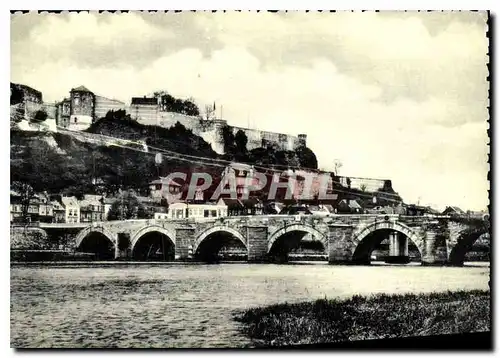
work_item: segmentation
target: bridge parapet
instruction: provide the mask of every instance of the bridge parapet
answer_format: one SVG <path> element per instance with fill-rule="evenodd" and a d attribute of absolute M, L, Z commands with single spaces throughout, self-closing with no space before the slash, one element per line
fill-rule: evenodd
<path fill-rule="evenodd" d="M 285 215 L 241 216 L 217 218 L 196 218 L 169 220 L 146 219 L 68 224 L 64 223 L 40 224 L 40 228 L 46 230 L 49 235 L 61 235 L 61 231 L 67 230 L 63 235 L 75 237 L 68 241 L 68 246 L 72 241 L 77 246 L 91 232 L 100 233 L 109 238 L 116 245 L 118 234 L 127 233 L 131 241 L 129 252 L 133 252 L 133 247 L 142 236 L 154 232 L 168 236 L 175 246 L 176 258 L 185 259 L 190 257 L 204 238 L 220 231 L 238 238 L 243 242 L 255 260 L 260 259 L 270 251 L 273 244 L 281 235 L 286 235 L 283 239 L 290 243 L 302 239 L 306 236 L 321 241 L 329 253 L 332 262 L 343 262 L 353 259 L 356 248 L 360 245 L 364 237 L 378 230 L 396 231 L 407 237 L 416 245 L 425 261 L 431 263 L 441 263 L 444 255 L 446 260 L 460 241 L 463 230 L 469 227 L 467 223 L 451 219 L 447 216 L 414 216 L 375 214 L 344 215 L 337 214 L 328 216 L 316 215 Z M 262 240 L 265 231 L 266 245 Z M 277 245 L 282 245 L 280 240 Z"/>

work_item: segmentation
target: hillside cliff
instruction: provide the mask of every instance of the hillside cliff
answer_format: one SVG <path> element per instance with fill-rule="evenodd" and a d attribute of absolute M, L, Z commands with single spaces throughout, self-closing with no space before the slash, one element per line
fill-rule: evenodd
<path fill-rule="evenodd" d="M 228 152 L 223 157 L 215 153 L 209 144 L 179 123 L 168 129 L 160 127 L 142 125 L 132 120 L 126 114 L 119 112 L 109 112 L 106 117 L 95 122 L 83 135 L 96 139 L 91 141 L 81 141 L 76 134 L 45 132 L 29 132 L 11 128 L 11 182 L 20 181 L 31 185 L 35 191 L 61 192 L 76 195 L 102 191 L 113 193 L 120 189 L 134 189 L 146 195 L 148 183 L 160 176 L 165 176 L 174 171 L 194 171 L 223 172 L 224 162 L 214 161 L 217 165 L 207 165 L 207 160 L 181 161 L 176 154 L 162 154 L 162 164 L 155 164 L 155 151 L 151 148 L 147 154 L 139 150 L 128 149 L 103 142 L 98 139 L 106 136 L 144 142 L 149 146 L 173 152 L 199 157 L 215 159 L 237 160 L 259 165 L 270 165 L 317 166 L 316 158 L 313 152 L 306 148 L 296 151 L 278 151 L 272 148 L 261 148 L 250 151 L 243 149 L 241 143 L 245 138 L 237 138 L 228 144 Z"/>

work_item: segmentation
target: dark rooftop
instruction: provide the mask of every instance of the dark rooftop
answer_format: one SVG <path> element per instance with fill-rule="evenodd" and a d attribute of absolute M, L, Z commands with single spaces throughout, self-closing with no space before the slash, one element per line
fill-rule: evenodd
<path fill-rule="evenodd" d="M 134 105 L 157 105 L 157 103 L 158 103 L 156 98 L 138 97 L 132 97 L 131 104 Z"/>
<path fill-rule="evenodd" d="M 91 91 L 84 86 L 79 86 L 79 87 L 71 89 L 71 92 L 87 92 L 92 93 L 92 91 Z"/>

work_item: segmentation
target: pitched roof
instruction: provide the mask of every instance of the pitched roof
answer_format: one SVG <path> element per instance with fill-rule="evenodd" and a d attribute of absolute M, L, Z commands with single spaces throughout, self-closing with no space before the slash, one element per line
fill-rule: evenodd
<path fill-rule="evenodd" d="M 255 197 L 250 197 L 247 199 L 240 199 L 240 201 L 243 205 L 244 206 L 248 208 L 248 207 L 252 207 L 260 204 L 261 203 L 259 199 Z"/>
<path fill-rule="evenodd" d="M 91 205 L 98 206 L 102 205 L 101 204 L 100 200 L 97 195 L 85 195 L 84 198 L 85 196 L 84 200 L 79 201 L 79 204 L 81 208 L 85 208 L 90 206 Z"/>
<path fill-rule="evenodd" d="M 91 93 L 93 92 L 89 90 L 89 89 L 82 85 L 82 86 L 77 87 L 70 90 L 72 91 L 69 92 L 87 92 Z"/>
<path fill-rule="evenodd" d="M 103 200 L 104 204 L 111 204 L 111 205 L 119 199 L 115 197 L 105 197 Z"/>
<path fill-rule="evenodd" d="M 248 170 L 252 169 L 253 166 L 249 164 L 236 162 L 232 162 L 228 164 L 227 168 L 237 169 L 238 170 Z"/>
<path fill-rule="evenodd" d="M 53 210 L 64 210 L 63 206 L 56 200 L 52 200 L 50 203 L 52 204 L 53 208 Z"/>
<path fill-rule="evenodd" d="M 445 212 L 450 211 L 450 210 L 458 214 L 465 214 L 465 212 L 461 209 L 459 207 L 453 206 L 449 206 L 443 211 Z"/>
<path fill-rule="evenodd" d="M 77 201 L 76 197 L 72 196 L 73 197 L 62 197 L 62 204 L 65 206 L 76 207 L 80 206 L 78 204 L 78 199 Z"/>
<path fill-rule="evenodd" d="M 103 196 L 102 195 L 90 194 L 84 194 L 84 198 L 85 200 L 96 201 L 98 202 L 102 200 L 103 198 Z"/>
<path fill-rule="evenodd" d="M 157 105 L 158 103 L 157 99 L 153 97 L 154 98 L 140 97 L 132 97 L 131 104 L 134 105 Z"/>
<path fill-rule="evenodd" d="M 226 198 L 221 198 L 222 202 L 229 207 L 243 207 L 243 205 L 240 200 L 236 199 Z"/>
<path fill-rule="evenodd" d="M 356 200 L 352 200 L 342 199 L 339 204 L 346 205 L 350 208 L 353 209 L 361 209 L 362 207 Z"/>
<path fill-rule="evenodd" d="M 169 179 L 162 177 L 159 179 L 154 180 L 149 184 L 167 184 L 171 186 L 174 186 L 181 187 L 182 185 L 174 179 Z"/>

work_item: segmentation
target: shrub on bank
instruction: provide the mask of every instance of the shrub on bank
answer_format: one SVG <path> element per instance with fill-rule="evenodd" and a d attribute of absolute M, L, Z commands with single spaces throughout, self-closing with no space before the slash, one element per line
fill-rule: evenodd
<path fill-rule="evenodd" d="M 37 228 L 28 228 L 20 227 L 18 228 L 11 228 L 10 235 L 10 246 L 11 250 L 40 250 L 49 249 L 50 247 L 48 242 L 46 233 L 42 230 Z"/>
<path fill-rule="evenodd" d="M 250 309 L 234 318 L 245 324 L 243 330 L 249 337 L 266 346 L 327 343 L 351 340 L 380 339 L 445 334 L 478 332 L 491 330 L 490 313 L 490 292 L 476 290 L 426 294 L 387 295 L 383 294 L 370 297 L 355 296 L 347 300 L 331 300 L 321 299 L 314 302 L 307 302 L 295 304 L 282 304 Z"/>

